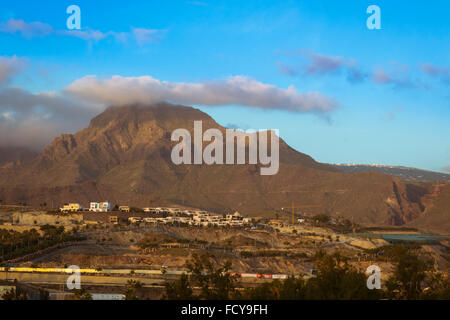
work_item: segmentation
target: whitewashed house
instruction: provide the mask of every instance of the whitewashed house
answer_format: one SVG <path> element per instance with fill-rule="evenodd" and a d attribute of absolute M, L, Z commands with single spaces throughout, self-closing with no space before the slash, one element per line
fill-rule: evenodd
<path fill-rule="evenodd" d="M 91 202 L 90 205 L 89 211 L 96 212 L 107 212 L 111 210 L 111 207 L 109 202 Z"/>

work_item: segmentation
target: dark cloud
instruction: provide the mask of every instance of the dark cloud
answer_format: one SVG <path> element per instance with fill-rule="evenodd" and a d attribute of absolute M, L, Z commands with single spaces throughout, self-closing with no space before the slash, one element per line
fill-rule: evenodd
<path fill-rule="evenodd" d="M 428 89 L 431 87 L 420 79 L 413 78 L 411 75 L 411 67 L 398 63 L 392 63 L 394 66 L 388 69 L 379 68 L 373 71 L 367 71 L 357 63 L 355 59 L 346 57 L 325 55 L 303 49 L 295 51 L 277 51 L 277 53 L 292 56 L 299 56 L 307 59 L 307 63 L 302 65 L 288 65 L 278 61 L 277 64 L 279 71 L 283 74 L 291 76 L 300 76 L 307 77 L 311 76 L 320 77 L 329 75 L 346 74 L 346 79 L 349 83 L 354 84 L 362 83 L 369 79 L 374 83 L 380 85 L 388 85 L 395 89 L 411 88 L 422 89 Z M 427 73 L 431 76 L 450 82 L 450 69 L 439 67 L 429 64 L 424 64 L 421 68 L 423 72 Z"/>
<path fill-rule="evenodd" d="M 360 68 L 356 66 L 349 66 L 351 67 L 347 67 L 347 81 L 353 84 L 361 83 L 365 81 L 368 76 L 368 74 Z"/>
<path fill-rule="evenodd" d="M 16 75 L 26 67 L 27 59 L 21 58 L 15 56 L 11 58 L 0 57 L 0 84 L 4 84 L 0 88 L 0 146 L 25 146 L 34 149 L 39 149 L 46 145 L 56 136 L 64 132 L 73 132 L 84 127 L 95 114 L 103 109 L 92 104 L 88 104 L 65 97 L 58 93 L 50 92 L 32 93 L 17 87 L 8 87 L 6 84 Z"/>
<path fill-rule="evenodd" d="M 371 75 L 372 79 L 375 84 L 386 85 L 391 85 L 393 89 L 413 88 L 420 89 L 428 89 L 429 87 L 424 83 L 420 80 L 414 79 L 411 76 L 410 72 L 410 68 L 406 66 L 399 66 L 389 71 L 386 71 L 380 68 L 374 71 Z"/>
<path fill-rule="evenodd" d="M 15 56 L 11 57 L 0 57 L 0 86 L 9 83 L 12 78 L 19 73 L 25 69 L 27 65 L 27 59 L 21 58 L 16 57 L 18 56 Z"/>
<path fill-rule="evenodd" d="M 277 63 L 277 64 L 279 71 L 283 74 L 291 76 L 297 76 L 299 73 L 298 68 L 293 67 L 282 64 L 284 63 L 278 62 Z"/>
<path fill-rule="evenodd" d="M 26 146 L 35 149 L 41 148 L 47 144 L 56 136 L 65 132 L 69 133 L 74 132 L 86 126 L 90 119 L 102 109 L 97 109 L 92 105 L 85 104 L 70 99 L 55 93 L 44 93 L 34 94 L 19 88 L 5 88 L 0 91 L 0 146 L 11 145 Z"/>
<path fill-rule="evenodd" d="M 341 70 L 346 64 L 345 58 L 332 56 L 327 56 L 322 54 L 314 53 L 307 53 L 310 60 L 310 63 L 303 68 L 307 74 L 317 74 L 322 75 L 330 73 L 335 73 Z"/>
<path fill-rule="evenodd" d="M 351 58 L 348 59 L 340 56 L 329 56 L 305 50 L 281 52 L 279 53 L 290 55 L 299 55 L 308 59 L 308 64 L 297 66 L 289 66 L 280 62 L 276 63 L 281 73 L 291 76 L 323 76 L 331 74 L 336 74 L 345 73 L 347 81 L 354 84 L 363 82 L 369 75 L 357 64 L 355 59 Z"/>

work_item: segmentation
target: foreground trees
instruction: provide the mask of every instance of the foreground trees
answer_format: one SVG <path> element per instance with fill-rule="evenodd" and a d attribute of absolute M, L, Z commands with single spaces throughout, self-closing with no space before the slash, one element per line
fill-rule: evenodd
<path fill-rule="evenodd" d="M 92 296 L 86 289 L 82 288 L 83 289 L 76 289 L 73 291 L 73 295 L 69 298 L 72 300 L 93 300 Z"/>
<path fill-rule="evenodd" d="M 193 254 L 193 258 L 186 265 L 190 275 L 184 275 L 178 280 L 174 282 L 166 284 L 166 293 L 165 298 L 171 300 L 194 299 L 217 300 L 226 300 L 238 297 L 237 286 L 238 280 L 229 273 L 231 266 L 231 262 L 227 261 L 222 267 L 215 267 L 213 256 L 207 255 L 198 256 Z M 193 287 L 199 287 L 200 294 L 196 295 L 193 294 Z"/>
<path fill-rule="evenodd" d="M 125 292 L 124 291 L 125 300 L 140 300 L 141 296 L 142 287 L 142 283 L 138 281 L 132 280 L 128 280 Z"/>
<path fill-rule="evenodd" d="M 386 295 L 392 299 L 405 299 L 409 300 L 422 299 L 439 299 L 450 300 L 450 280 L 447 275 L 446 279 L 442 274 L 434 272 L 434 261 L 427 259 L 422 259 L 406 247 L 399 247 L 394 258 L 396 262 L 396 268 L 394 273 L 386 283 L 387 290 Z"/>
<path fill-rule="evenodd" d="M 283 281 L 274 281 L 270 283 L 266 283 L 255 288 L 247 289 L 242 296 L 246 299 L 295 300 L 358 300 L 380 299 L 380 293 L 376 290 L 369 290 L 366 285 L 367 276 L 363 273 L 350 266 L 344 258 L 340 254 L 328 255 L 319 251 L 315 258 L 318 269 L 317 276 L 308 280 L 298 279 L 292 277 Z"/>
<path fill-rule="evenodd" d="M 21 232 L 14 231 L 12 230 L 0 229 L 0 262 L 23 256 L 49 247 L 66 241 L 78 241 L 86 239 L 75 234 L 71 233 L 65 231 L 63 226 L 42 225 L 40 228 L 42 235 L 35 229 L 28 230 Z"/>
<path fill-rule="evenodd" d="M 186 265 L 189 275 L 185 274 L 178 280 L 166 284 L 164 299 L 190 300 L 194 299 L 217 300 L 239 299 L 260 300 L 362 300 L 385 299 L 450 299 L 450 280 L 439 273 L 435 272 L 433 262 L 421 258 L 405 247 L 396 250 L 395 260 L 396 266 L 395 272 L 386 282 L 382 290 L 368 290 L 367 285 L 367 275 L 350 265 L 346 259 L 338 253 L 331 255 L 319 251 L 314 258 L 317 269 L 317 276 L 307 280 L 291 277 L 283 281 L 277 280 L 267 282 L 253 288 L 239 289 L 240 285 L 239 281 L 229 273 L 231 266 L 231 262 L 227 262 L 221 267 L 216 267 L 214 257 L 210 255 L 194 256 Z"/>

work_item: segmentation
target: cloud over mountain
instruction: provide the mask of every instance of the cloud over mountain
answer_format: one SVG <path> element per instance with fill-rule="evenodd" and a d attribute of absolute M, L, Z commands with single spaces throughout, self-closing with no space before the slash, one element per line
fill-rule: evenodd
<path fill-rule="evenodd" d="M 60 92 L 44 92 L 34 93 L 18 87 L 7 86 L 12 79 L 26 68 L 27 58 L 11 57 L 0 57 L 0 146 L 23 146 L 39 149 L 49 143 L 54 137 L 63 133 L 72 133 L 86 126 L 95 115 L 102 112 L 109 105 L 126 105 L 135 103 L 148 104 L 161 101 L 169 101 L 181 104 L 211 106 L 240 105 L 263 109 L 274 109 L 298 112 L 328 113 L 339 105 L 336 101 L 317 92 L 300 93 L 292 86 L 287 89 L 280 89 L 273 85 L 263 83 L 244 76 L 229 77 L 226 81 L 219 80 L 196 83 L 161 81 L 150 76 L 136 77 L 128 77 L 115 76 L 109 79 L 100 79 L 95 76 L 87 76 L 76 80 Z"/>
<path fill-rule="evenodd" d="M 168 101 L 176 103 L 210 106 L 239 105 L 264 109 L 271 109 L 286 110 L 296 112 L 308 112 L 325 113 L 334 110 L 339 104 L 333 99 L 316 92 L 299 93 L 293 85 L 285 89 L 281 89 L 276 86 L 259 82 L 249 77 L 241 76 L 229 77 L 226 81 L 222 80 L 207 81 L 200 83 L 193 83 L 161 81 L 150 76 L 130 77 L 114 76 L 108 79 L 101 79 L 95 76 L 87 76 L 73 82 L 64 91 L 71 96 L 93 102 L 101 102 L 106 104 L 121 105 L 133 103 L 145 103 L 163 101 Z"/>

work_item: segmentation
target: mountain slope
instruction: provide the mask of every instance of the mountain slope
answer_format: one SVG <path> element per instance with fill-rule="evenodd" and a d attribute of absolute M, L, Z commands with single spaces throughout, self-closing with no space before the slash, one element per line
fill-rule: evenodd
<path fill-rule="evenodd" d="M 428 189 L 415 189 L 396 178 L 375 172 L 351 173 L 342 172 L 331 166 L 318 163 L 308 156 L 292 149 L 280 139 L 280 168 L 278 174 L 271 176 L 260 176 L 260 165 L 174 165 L 169 157 L 175 143 L 170 140 L 172 131 L 178 128 L 185 128 L 192 132 L 194 120 L 203 120 L 203 132 L 209 128 L 217 128 L 223 132 L 225 128 L 221 127 L 208 115 L 194 108 L 160 103 L 150 106 L 112 107 L 93 119 L 88 127 L 73 135 L 63 135 L 57 138 L 31 163 L 0 169 L 0 196 L 8 202 L 26 201 L 35 205 L 43 202 L 59 204 L 70 201 L 77 201 L 87 205 L 88 201 L 104 200 L 136 206 L 162 205 L 171 203 L 220 211 L 238 210 L 245 214 L 255 215 L 267 210 L 278 210 L 294 201 L 297 206 L 302 205 L 319 204 L 319 208 L 304 210 L 309 214 L 325 213 L 337 216 L 344 216 L 367 225 L 403 225 L 421 216 L 425 208 L 421 202 Z"/>
<path fill-rule="evenodd" d="M 424 199 L 426 204 L 426 208 L 422 215 L 421 215 L 416 219 L 409 222 L 408 225 L 432 232 L 449 233 L 450 227 L 450 183 L 437 183 L 432 186 L 431 192 L 426 195 L 428 199 Z"/>
<path fill-rule="evenodd" d="M 434 182 L 445 181 L 450 182 L 450 174 L 443 173 L 424 170 L 414 168 L 394 166 L 376 165 L 342 164 L 335 164 L 334 167 L 345 172 L 354 173 L 359 172 L 374 171 L 382 173 L 387 174 L 400 178 L 404 181 L 413 182 Z"/>

